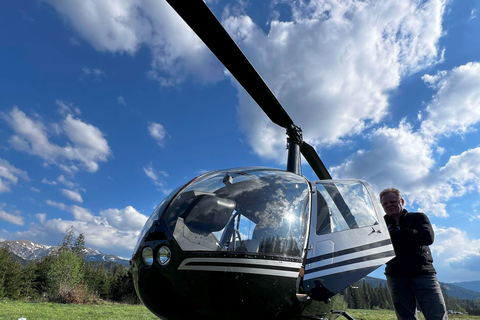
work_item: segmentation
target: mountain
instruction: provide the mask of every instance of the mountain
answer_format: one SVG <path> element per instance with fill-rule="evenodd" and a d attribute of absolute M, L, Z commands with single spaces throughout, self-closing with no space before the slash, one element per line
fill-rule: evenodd
<path fill-rule="evenodd" d="M 459 299 L 475 300 L 480 298 L 480 292 L 472 289 L 475 288 L 479 288 L 480 281 L 471 281 L 473 282 L 451 283 L 445 283 L 441 282 L 440 284 L 444 286 L 446 290 L 446 294 L 451 297 L 455 297 Z M 382 284 L 382 286 L 386 286 L 387 284 L 386 280 L 367 276 L 364 279 L 367 283 L 373 287 L 376 287 Z"/>
<path fill-rule="evenodd" d="M 51 246 L 39 244 L 28 240 L 18 240 L 16 241 L 6 241 L 0 242 L 0 247 L 6 247 L 10 253 L 14 254 L 15 256 L 24 260 L 34 260 L 42 258 L 43 256 L 51 254 L 59 246 Z M 95 249 L 85 247 L 84 252 L 85 257 L 85 261 L 90 262 L 112 262 L 120 264 L 129 267 L 129 261 L 125 259 L 115 256 L 116 255 L 105 254 Z"/>
<path fill-rule="evenodd" d="M 480 281 L 471 281 L 467 282 L 459 282 L 453 283 L 454 285 L 467 289 L 475 291 L 480 292 Z"/>

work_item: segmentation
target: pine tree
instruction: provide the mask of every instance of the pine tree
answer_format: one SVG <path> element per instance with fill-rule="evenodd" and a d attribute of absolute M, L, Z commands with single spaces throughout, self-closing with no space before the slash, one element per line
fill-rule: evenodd
<path fill-rule="evenodd" d="M 3 247 L 0 250 L 0 297 L 6 297 L 10 299 L 16 299 L 20 298 L 21 276 L 21 267 L 19 263 L 13 260 L 13 258 L 9 252 L 7 248 Z"/>
<path fill-rule="evenodd" d="M 88 289 L 85 283 L 84 265 L 85 265 L 83 252 L 85 240 L 82 233 L 76 239 L 74 235 L 75 231 L 72 225 L 67 231 L 63 239 L 61 246 L 47 266 L 46 271 L 46 280 L 47 292 L 51 300 L 66 303 L 82 303 L 88 298 Z"/>
<path fill-rule="evenodd" d="M 85 254 L 85 238 L 83 234 L 84 233 L 80 233 L 78 237 L 75 240 L 72 249 L 73 252 L 79 256 L 83 258 L 84 258 Z"/>

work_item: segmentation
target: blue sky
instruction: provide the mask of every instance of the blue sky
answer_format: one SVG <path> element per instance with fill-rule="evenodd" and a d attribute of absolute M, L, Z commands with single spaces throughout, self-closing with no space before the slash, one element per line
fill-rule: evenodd
<path fill-rule="evenodd" d="M 285 132 L 271 123 L 210 52 L 163 0 L 73 1 L 47 0 L 43 1 L 2 1 L 0 12 L 0 240 L 28 239 L 44 244 L 57 245 L 70 225 L 86 236 L 86 244 L 101 251 L 129 258 L 142 226 L 156 205 L 173 189 L 205 171 L 243 166 L 286 167 Z M 480 213 L 480 148 L 478 134 L 480 119 L 480 3 L 456 0 L 392 1 L 315 0 L 307 1 L 239 1 L 211 0 L 206 2 L 247 56 L 295 122 L 303 129 L 304 139 L 316 148 L 334 178 L 360 178 L 368 181 L 377 194 L 385 187 L 397 187 L 403 192 L 407 209 L 426 212 L 435 228 L 437 238 L 432 248 L 439 279 L 446 282 L 480 280 Z M 311 180 L 317 179 L 306 164 L 302 173 Z M 381 276 L 383 267 L 372 275 Z"/>

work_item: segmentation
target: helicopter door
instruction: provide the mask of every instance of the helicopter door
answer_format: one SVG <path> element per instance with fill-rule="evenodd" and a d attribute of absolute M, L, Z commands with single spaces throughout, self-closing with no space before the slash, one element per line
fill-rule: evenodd
<path fill-rule="evenodd" d="M 366 182 L 359 180 L 328 180 L 315 182 L 313 188 L 312 213 L 303 283 L 303 287 L 313 300 L 325 300 L 362 278 L 394 257 L 394 253 L 388 230 L 385 224 L 382 211 L 376 201 L 371 189 Z"/>

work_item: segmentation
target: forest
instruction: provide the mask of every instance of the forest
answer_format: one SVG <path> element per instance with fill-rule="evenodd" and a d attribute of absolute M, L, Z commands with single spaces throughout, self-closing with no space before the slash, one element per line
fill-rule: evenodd
<path fill-rule="evenodd" d="M 127 267 L 116 263 L 98 262 L 85 262 L 83 254 L 85 247 L 85 240 L 84 235 L 80 234 L 76 237 L 72 226 L 65 234 L 62 242 L 53 253 L 38 260 L 29 261 L 22 263 L 4 248 L 0 248 L 0 299 L 35 301 L 44 301 L 60 303 L 93 304 L 107 301 L 131 304 L 136 304 L 140 303 L 135 291 L 132 277 Z M 343 293 L 350 309 L 388 309 L 393 310 L 391 299 L 387 287 L 381 284 L 372 287 L 366 280 L 362 280 L 345 289 Z M 448 310 L 476 315 L 480 315 L 480 300 L 466 300 L 448 296 L 444 289 L 444 294 Z"/>

